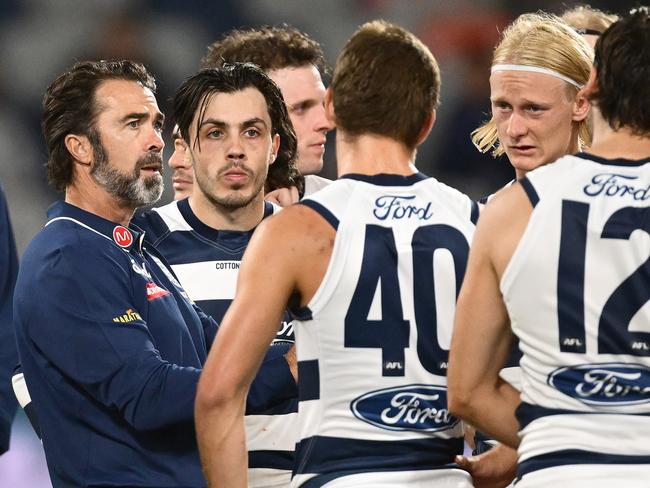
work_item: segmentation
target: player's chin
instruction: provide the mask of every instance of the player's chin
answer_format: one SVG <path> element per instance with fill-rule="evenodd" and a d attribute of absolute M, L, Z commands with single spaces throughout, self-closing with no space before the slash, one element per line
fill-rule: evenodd
<path fill-rule="evenodd" d="M 514 168 L 522 172 L 528 172 L 533 170 L 548 163 L 542 158 L 538 157 L 517 157 L 511 159 L 511 163 Z"/>
<path fill-rule="evenodd" d="M 323 157 L 316 157 L 306 160 L 302 160 L 300 163 L 300 171 L 303 175 L 314 174 L 318 173 L 322 170 L 323 164 Z"/>

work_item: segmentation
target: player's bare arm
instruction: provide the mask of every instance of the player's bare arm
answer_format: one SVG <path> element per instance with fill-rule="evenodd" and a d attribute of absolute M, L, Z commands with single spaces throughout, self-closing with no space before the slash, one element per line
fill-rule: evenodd
<path fill-rule="evenodd" d="M 268 347 L 277 332 L 277 326 L 288 303 L 304 305 L 315 292 L 327 266 L 335 231 L 312 210 L 302 206 L 294 206 L 269 218 L 257 228 L 242 261 L 235 299 L 224 318 L 216 341 L 211 350 L 199 383 L 195 410 L 198 442 L 204 470 L 210 486 L 245 487 L 247 462 L 243 417 L 247 392 Z"/>
<path fill-rule="evenodd" d="M 452 412 L 488 434 L 512 447 L 516 447 L 518 426 L 514 412 L 519 402 L 519 392 L 499 377 L 499 372 L 506 363 L 513 339 L 506 308 L 501 295 L 499 284 L 503 273 L 523 232 L 531 211 L 531 206 L 519 184 L 504 190 L 487 205 L 480 218 L 470 251 L 467 271 L 459 297 L 449 359 L 448 383 L 449 391 L 449 405 Z"/>

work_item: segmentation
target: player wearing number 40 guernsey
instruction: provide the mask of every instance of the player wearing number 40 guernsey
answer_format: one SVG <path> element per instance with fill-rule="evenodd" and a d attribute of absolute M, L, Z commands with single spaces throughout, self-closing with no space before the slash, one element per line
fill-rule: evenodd
<path fill-rule="evenodd" d="M 299 434 L 292 486 L 471 487 L 470 475 L 451 463 L 463 447 L 462 423 L 448 414 L 446 398 L 446 363 L 457 292 L 461 285 L 478 208 L 468 197 L 418 172 L 414 167 L 415 149 L 427 136 L 434 122 L 439 90 L 439 71 L 434 57 L 413 34 L 380 20 L 362 26 L 348 42 L 339 58 L 325 102 L 326 112 L 337 128 L 337 162 L 340 179 L 305 200 L 265 220 L 255 233 L 243 259 L 235 298 L 222 323 L 221 336 L 202 376 L 196 404 L 197 431 L 204 468 L 211 486 L 245 487 L 247 481 L 241 404 L 262 355 L 287 304 L 292 306 L 299 364 Z"/>
<path fill-rule="evenodd" d="M 241 257 L 256 226 L 274 211 L 273 205 L 264 201 L 264 184 L 289 186 L 295 184 L 293 178 L 298 175 L 295 165 L 296 139 L 279 89 L 267 75 L 253 64 L 236 63 L 216 69 L 203 70 L 184 82 L 174 97 L 174 116 L 194 170 L 194 183 L 190 197 L 147 212 L 133 222 L 147 230 L 147 238 L 169 262 L 187 293 L 208 314 L 220 322 L 234 296 Z M 295 419 L 297 415 L 297 388 L 293 381 L 282 402 L 274 405 L 272 410 L 257 408 L 249 398 L 246 414 L 246 428 L 249 452 L 249 480 L 251 488 L 285 487 L 289 484 L 293 462 L 293 453 L 296 440 Z M 276 322 L 277 335 L 268 354 L 281 356 L 293 345 L 292 325 L 287 313 L 283 320 Z M 275 384 L 285 375 L 292 378 L 284 362 L 284 371 L 278 371 L 276 377 L 270 377 L 268 367 L 258 377 L 258 381 Z"/>
<path fill-rule="evenodd" d="M 501 441 L 519 450 L 518 487 L 546 487 L 569 481 L 572 488 L 647 487 L 650 470 L 650 451 L 646 433 L 650 431 L 650 328 L 648 246 L 650 231 L 650 77 L 650 12 L 644 7 L 615 22 L 596 43 L 594 66 L 584 92 L 593 105 L 593 143 L 588 152 L 560 158 L 557 162 L 533 171 L 489 202 L 479 222 L 458 306 L 450 356 L 449 407 L 455 413 Z M 513 332 L 518 337 L 522 353 L 522 395 L 497 375 L 506 359 Z"/>

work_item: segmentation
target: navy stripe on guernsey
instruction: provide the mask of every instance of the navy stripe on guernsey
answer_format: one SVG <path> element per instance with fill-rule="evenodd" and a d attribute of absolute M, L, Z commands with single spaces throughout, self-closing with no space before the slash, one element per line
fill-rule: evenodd
<path fill-rule="evenodd" d="M 293 320 L 306 321 L 313 320 L 312 310 L 307 306 L 306 306 L 295 309 L 289 309 Z"/>
<path fill-rule="evenodd" d="M 312 488 L 319 487 L 334 479 L 354 474 L 387 471 L 408 471 L 459 468 L 453 462 L 454 456 L 463 452 L 463 438 L 445 439 L 434 438 L 392 441 L 375 441 L 319 436 L 315 436 L 301 440 L 296 447 L 296 465 L 294 476 L 300 474 L 315 474 L 319 475 L 302 484 L 300 488 Z M 330 472 L 332 466 L 336 466 L 336 472 Z"/>
<path fill-rule="evenodd" d="M 480 214 L 480 210 L 479 206 L 477 202 L 472 200 L 471 203 L 471 212 L 470 219 L 472 223 L 476 225 Z"/>
<path fill-rule="evenodd" d="M 586 415 L 616 415 L 616 413 L 610 412 L 598 412 L 580 411 L 560 409 L 552 409 L 530 404 L 522 401 L 515 412 L 516 417 L 520 425 L 520 430 L 522 430 L 535 420 L 552 415 L 569 415 L 573 414 Z M 645 413 L 627 414 L 624 415 L 646 416 L 650 416 L 650 412 L 643 412 Z"/>
<path fill-rule="evenodd" d="M 535 207 L 539 201 L 539 197 L 534 187 L 528 178 L 524 176 L 518 181 L 526 193 L 533 207 Z"/>
<path fill-rule="evenodd" d="M 593 154 L 583 152 L 575 154 L 575 156 L 588 161 L 606 165 L 619 166 L 635 167 L 642 166 L 646 164 L 650 163 L 650 158 L 646 158 L 639 160 L 632 160 L 620 158 L 614 159 L 608 159 L 593 155 Z"/>
<path fill-rule="evenodd" d="M 420 172 L 406 176 L 391 174 L 387 174 L 365 175 L 352 173 L 340 176 L 340 179 L 351 179 L 368 183 L 380 186 L 410 186 L 418 182 L 430 178 L 426 175 Z"/>
<path fill-rule="evenodd" d="M 303 401 L 316 400 L 320 398 L 320 377 L 318 360 L 298 361 L 298 379 L 299 401 Z"/>
<path fill-rule="evenodd" d="M 294 451 L 287 451 L 275 450 L 273 451 L 262 450 L 258 451 L 248 451 L 248 468 L 263 468 L 287 470 L 288 471 L 292 470 L 294 465 Z"/>
<path fill-rule="evenodd" d="M 527 474 L 543 469 L 567 465 L 616 464 L 621 465 L 642 464 L 646 464 L 650 465 L 650 456 L 632 455 L 618 455 L 582 450 L 573 449 L 571 450 L 560 450 L 532 457 L 523 461 L 518 464 L 517 473 L 517 479 L 521 479 Z"/>
<path fill-rule="evenodd" d="M 304 205 L 310 208 L 316 212 L 322 217 L 336 230 L 338 229 L 339 221 L 334 215 L 334 214 L 321 204 L 315 201 L 308 199 L 298 202 L 298 205 Z"/>

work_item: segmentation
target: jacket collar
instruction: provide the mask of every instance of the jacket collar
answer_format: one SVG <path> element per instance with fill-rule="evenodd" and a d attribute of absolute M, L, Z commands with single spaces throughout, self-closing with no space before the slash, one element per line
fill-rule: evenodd
<path fill-rule="evenodd" d="M 144 232 L 134 226 L 127 228 L 121 225 L 103 218 L 66 202 L 60 201 L 55 203 L 48 209 L 46 226 L 58 220 L 67 220 L 75 223 L 105 237 L 119 247 L 128 251 L 135 250 L 141 253 L 144 236 Z"/>

